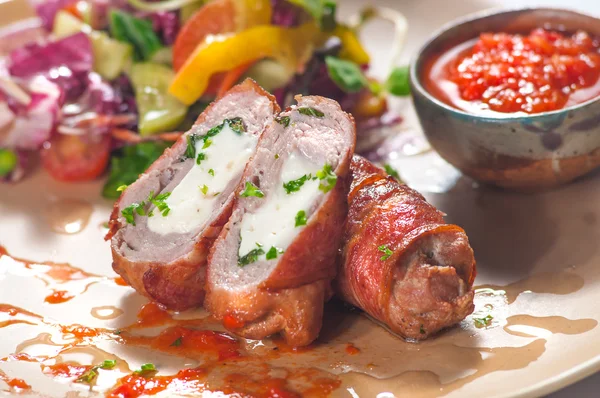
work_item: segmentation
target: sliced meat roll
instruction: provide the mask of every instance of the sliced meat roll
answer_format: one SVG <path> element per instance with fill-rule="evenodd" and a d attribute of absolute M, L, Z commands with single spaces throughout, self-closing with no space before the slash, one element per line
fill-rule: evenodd
<path fill-rule="evenodd" d="M 446 224 L 443 219 L 444 214 L 431 205 L 417 192 L 399 183 L 365 159 L 355 155 L 351 165 L 353 178 L 348 199 L 349 210 L 342 251 L 342 264 L 336 282 L 338 295 L 350 303 L 359 307 L 403 337 L 420 340 L 442 329 L 458 323 L 474 310 L 472 285 L 476 274 L 474 255 L 464 230 L 457 226 Z"/>
<path fill-rule="evenodd" d="M 352 117 L 342 111 L 337 102 L 320 97 L 297 97 L 298 105 L 281 114 L 262 136 L 256 153 L 244 172 L 232 216 L 214 245 L 209 258 L 206 308 L 231 331 L 247 338 L 260 339 L 280 331 L 290 345 L 299 346 L 311 343 L 317 336 L 321 327 L 323 306 L 331 294 L 330 282 L 336 276 L 335 259 L 340 243 L 347 210 L 346 198 L 349 184 L 349 164 L 355 145 L 355 129 Z"/>
<path fill-rule="evenodd" d="M 270 124 L 279 109 L 274 99 L 251 80 L 246 80 L 208 107 L 199 117 L 192 129 L 186 133 L 169 149 L 134 183 L 124 191 L 114 208 L 107 237 L 111 242 L 114 270 L 139 292 L 170 308 L 180 310 L 203 304 L 207 254 L 210 247 L 231 214 L 234 190 L 238 184 L 247 162 L 254 153 L 259 137 L 266 126 Z"/>

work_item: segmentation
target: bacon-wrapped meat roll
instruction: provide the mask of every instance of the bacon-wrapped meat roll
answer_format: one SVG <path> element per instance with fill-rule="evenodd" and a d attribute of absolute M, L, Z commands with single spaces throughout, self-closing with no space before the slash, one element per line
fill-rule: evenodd
<path fill-rule="evenodd" d="M 220 99 L 209 106 L 200 116 L 190 131 L 183 135 L 132 184 L 123 193 L 115 205 L 106 239 L 111 239 L 114 270 L 139 292 L 170 308 L 179 310 L 202 305 L 204 296 L 205 267 L 209 249 L 230 216 L 233 203 L 233 193 L 265 127 L 271 123 L 279 108 L 274 99 L 253 81 L 247 80 L 233 88 Z"/>
<path fill-rule="evenodd" d="M 350 303 L 359 307 L 403 337 L 418 340 L 424 339 L 442 329 L 458 323 L 473 311 L 473 293 L 471 289 L 476 273 L 474 256 L 464 230 L 457 226 L 446 224 L 443 219 L 444 214 L 428 203 L 420 194 L 390 177 L 383 171 L 365 159 L 355 155 L 351 165 L 353 179 L 348 197 L 349 211 L 341 257 L 340 273 L 336 279 L 338 295 Z"/>
<path fill-rule="evenodd" d="M 279 115 L 271 126 L 265 130 L 259 142 L 257 152 L 246 168 L 238 193 L 232 216 L 211 250 L 208 267 L 206 308 L 231 331 L 248 338 L 257 339 L 281 332 L 289 345 L 298 346 L 309 344 L 316 338 L 321 328 L 324 302 L 331 296 L 331 280 L 337 275 L 335 262 L 343 231 L 347 210 L 346 200 L 349 184 L 349 164 L 354 149 L 355 131 L 352 117 L 341 110 L 339 104 L 332 100 L 314 96 L 298 98 L 298 105 Z"/>

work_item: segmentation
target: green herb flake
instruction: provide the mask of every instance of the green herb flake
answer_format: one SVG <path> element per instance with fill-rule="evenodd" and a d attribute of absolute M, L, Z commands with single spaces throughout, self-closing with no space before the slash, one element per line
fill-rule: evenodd
<path fill-rule="evenodd" d="M 146 363 L 146 364 L 141 365 L 141 369 L 134 372 L 135 373 L 139 375 L 144 376 L 150 375 L 155 373 L 157 370 L 154 364 L 150 363 Z"/>
<path fill-rule="evenodd" d="M 75 380 L 76 382 L 81 383 L 91 384 L 94 383 L 98 375 L 97 367 L 93 366 L 91 369 L 80 376 Z"/>
<path fill-rule="evenodd" d="M 244 190 L 240 195 L 242 197 L 249 197 L 253 196 L 254 197 L 262 198 L 264 197 L 264 193 L 255 185 L 251 182 L 247 181 L 245 185 L 245 189 Z"/>
<path fill-rule="evenodd" d="M 409 79 L 409 66 L 403 66 L 401 67 L 396 67 L 392 72 L 388 78 L 385 85 L 389 93 L 396 96 L 407 96 L 411 94 Z"/>
<path fill-rule="evenodd" d="M 18 165 L 18 158 L 17 154 L 13 151 L 8 149 L 0 148 L 0 177 L 4 177 L 9 175 Z"/>
<path fill-rule="evenodd" d="M 196 156 L 196 143 L 201 137 L 197 135 L 193 134 L 191 134 L 187 136 L 187 145 L 186 149 L 185 154 L 184 154 L 186 158 L 195 158 Z"/>
<path fill-rule="evenodd" d="M 335 187 L 337 180 L 337 176 L 332 170 L 331 165 L 325 164 L 323 168 L 316 173 L 316 177 L 321 181 L 319 188 L 322 192 L 326 193 Z"/>
<path fill-rule="evenodd" d="M 393 251 L 389 249 L 386 245 L 382 245 L 378 247 L 378 250 L 384 253 L 384 255 L 379 259 L 382 261 L 384 261 L 388 259 L 392 256 L 393 252 Z"/>
<path fill-rule="evenodd" d="M 290 117 L 288 116 L 281 116 L 281 117 L 274 118 L 276 122 L 284 126 L 284 127 L 288 127 L 290 123 Z"/>
<path fill-rule="evenodd" d="M 93 384 L 98 376 L 98 369 L 103 369 L 108 370 L 113 369 L 116 365 L 116 360 L 104 360 L 101 364 L 93 366 L 86 372 L 76 379 L 76 382 L 80 383 Z"/>
<path fill-rule="evenodd" d="M 486 317 L 480 318 L 473 318 L 474 323 L 477 328 L 482 328 L 486 327 L 490 325 L 492 320 L 493 320 L 493 316 L 490 314 L 489 313 Z"/>
<path fill-rule="evenodd" d="M 99 367 L 102 369 L 108 370 L 113 369 L 116 365 L 117 360 L 105 360 Z"/>
<path fill-rule="evenodd" d="M 155 205 L 156 207 L 162 215 L 164 217 L 165 217 L 169 214 L 170 210 L 170 209 L 166 202 L 167 198 L 170 196 L 171 192 L 167 192 L 160 194 L 157 195 L 153 197 L 152 198 L 153 194 L 151 191 L 150 197 L 149 195 L 148 201 Z"/>
<path fill-rule="evenodd" d="M 327 56 L 325 59 L 328 73 L 333 82 L 344 91 L 350 93 L 359 91 L 365 87 L 369 87 L 369 82 L 358 65 L 351 61 L 343 60 L 333 56 Z"/>
<path fill-rule="evenodd" d="M 238 259 L 238 267 L 242 267 L 255 262 L 257 261 L 259 256 L 265 254 L 265 252 L 262 247 L 263 246 L 259 243 L 255 243 L 257 247 Z"/>
<path fill-rule="evenodd" d="M 200 165 L 202 161 L 206 159 L 206 155 L 202 152 L 198 154 L 196 158 L 196 164 L 199 165 Z"/>
<path fill-rule="evenodd" d="M 284 251 L 281 249 L 274 246 L 272 246 L 266 254 L 266 259 L 269 260 L 276 259 L 278 255 L 278 254 L 282 254 Z"/>
<path fill-rule="evenodd" d="M 212 168 L 208 170 L 208 174 L 214 177 L 215 175 L 215 173 L 214 168 L 213 170 Z"/>
<path fill-rule="evenodd" d="M 129 185 L 124 184 L 117 187 L 116 191 L 119 192 L 121 192 L 125 190 L 128 186 Z"/>
<path fill-rule="evenodd" d="M 299 113 L 307 116 L 311 116 L 321 118 L 325 116 L 324 113 L 315 108 L 309 107 L 302 107 L 297 109 Z"/>
<path fill-rule="evenodd" d="M 211 128 L 203 135 L 191 134 L 187 136 L 187 145 L 184 158 L 196 158 L 197 165 L 206 158 L 198 159 L 196 152 L 196 143 L 202 139 L 203 143 L 202 150 L 207 148 L 214 142 L 211 138 L 217 135 L 222 131 L 223 127 L 227 124 L 235 133 L 240 134 L 246 131 L 243 121 L 239 116 L 231 119 L 226 119 L 220 124 Z"/>
<path fill-rule="evenodd" d="M 132 203 L 132 204 L 123 209 L 122 209 L 121 213 L 125 219 L 127 223 L 128 223 L 134 226 L 136 225 L 135 218 L 135 213 L 142 215 L 138 209 L 141 209 L 143 212 L 143 207 L 141 208 L 141 204 L 139 203 Z"/>
<path fill-rule="evenodd" d="M 178 347 L 182 345 L 182 341 L 183 337 L 180 337 L 176 339 L 170 346 L 174 347 Z"/>
<path fill-rule="evenodd" d="M 390 165 L 386 163 L 385 165 L 384 163 L 384 168 L 387 174 L 391 176 L 397 180 L 400 181 L 400 177 L 398 172 Z"/>
<path fill-rule="evenodd" d="M 115 335 L 119 335 L 123 332 L 119 329 L 117 329 L 113 331 L 113 334 Z"/>
<path fill-rule="evenodd" d="M 426 334 L 426 332 L 424 328 L 424 325 L 420 325 L 420 334 Z"/>
<path fill-rule="evenodd" d="M 295 227 L 303 226 L 307 224 L 306 212 L 304 210 L 300 210 L 296 215 L 295 220 Z"/>
<path fill-rule="evenodd" d="M 277 159 L 279 159 L 280 155 L 279 157 L 279 154 L 275 154 L 274 158 Z"/>
<path fill-rule="evenodd" d="M 310 174 L 309 175 L 305 175 L 295 180 L 292 180 L 286 183 L 283 183 L 283 187 L 285 190 L 287 194 L 292 194 L 290 193 L 299 191 L 306 181 L 311 179 L 312 177 Z"/>
<path fill-rule="evenodd" d="M 209 189 L 207 185 L 202 185 L 204 186 L 200 187 L 200 191 L 205 195 L 207 195 Z"/>
<path fill-rule="evenodd" d="M 242 118 L 238 117 L 233 118 L 225 120 L 225 121 L 233 131 L 240 135 L 244 132 L 246 132 L 246 129 L 243 123 L 243 122 Z"/>

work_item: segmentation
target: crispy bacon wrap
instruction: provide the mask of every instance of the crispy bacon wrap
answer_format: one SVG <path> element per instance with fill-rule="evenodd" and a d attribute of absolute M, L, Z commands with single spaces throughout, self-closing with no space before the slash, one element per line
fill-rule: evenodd
<path fill-rule="evenodd" d="M 419 193 L 400 183 L 362 157 L 355 155 L 351 164 L 353 180 L 348 198 L 349 212 L 342 251 L 340 272 L 336 280 L 338 295 L 350 303 L 362 309 L 396 333 L 406 338 L 420 340 L 459 322 L 474 310 L 472 285 L 476 274 L 474 255 L 463 229 L 455 225 L 446 224 L 443 218 L 444 214 L 426 201 Z"/>

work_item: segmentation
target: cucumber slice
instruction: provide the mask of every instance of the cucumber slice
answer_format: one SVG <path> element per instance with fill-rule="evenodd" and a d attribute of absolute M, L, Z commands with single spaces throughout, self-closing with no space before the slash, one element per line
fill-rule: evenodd
<path fill-rule="evenodd" d="M 108 80 L 114 80 L 124 70 L 131 61 L 133 56 L 133 50 L 132 46 L 126 43 L 120 42 L 109 37 L 105 32 L 94 31 L 89 34 L 91 40 L 94 58 L 93 69 L 103 77 Z"/>
<path fill-rule="evenodd" d="M 163 47 L 155 52 L 151 57 L 151 62 L 156 63 L 172 66 L 173 62 L 173 47 Z"/>
<path fill-rule="evenodd" d="M 58 39 L 72 35 L 79 32 L 84 32 L 90 37 L 93 54 L 93 69 L 104 78 L 108 80 L 116 79 L 132 59 L 133 49 L 129 44 L 120 42 L 111 38 L 104 32 L 92 30 L 90 26 L 85 24 L 80 20 L 71 14 L 65 11 L 59 11 L 56 15 L 53 27 L 53 34 Z"/>
<path fill-rule="evenodd" d="M 83 23 L 82 21 L 73 15 L 65 11 L 62 10 L 57 12 L 54 20 L 52 34 L 58 39 L 66 37 L 82 31 L 86 33 L 91 32 L 91 28 Z"/>
<path fill-rule="evenodd" d="M 188 108 L 168 93 L 168 89 L 174 77 L 174 71 L 166 66 L 154 63 L 137 63 L 132 66 L 130 74 L 131 81 L 135 90 L 139 116 L 138 128 L 141 135 L 150 135 L 174 130 L 184 119 Z"/>

